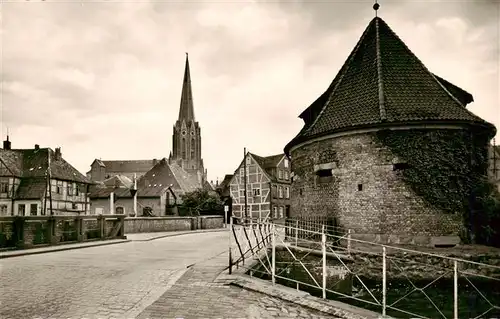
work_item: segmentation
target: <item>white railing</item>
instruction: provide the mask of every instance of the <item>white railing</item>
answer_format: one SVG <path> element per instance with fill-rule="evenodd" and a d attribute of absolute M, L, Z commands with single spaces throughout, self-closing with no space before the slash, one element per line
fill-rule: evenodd
<path fill-rule="evenodd" d="M 321 293 L 322 298 L 335 299 L 380 312 L 384 316 L 407 316 L 413 318 L 487 318 L 500 315 L 500 266 L 492 265 L 415 250 L 369 242 L 351 238 L 351 232 L 321 225 L 320 231 L 296 227 L 300 221 L 285 222 L 285 225 L 275 223 L 270 219 L 246 219 L 232 217 L 230 222 L 229 257 L 229 270 L 242 267 L 252 275 L 258 275 L 269 279 L 274 283 L 292 284 L 298 289 L 305 289 L 313 293 Z M 355 288 L 360 287 L 354 293 L 342 288 L 342 283 Z M 434 284 L 444 280 L 446 288 L 436 288 Z M 478 284 L 478 277 L 490 285 L 485 288 Z M 473 313 L 467 312 L 466 304 Z M 308 228 L 317 229 L 318 224 Z M 420 293 L 420 299 L 413 296 Z M 421 304 L 427 302 L 427 308 Z M 407 282 L 400 286 L 401 281 Z M 468 298 L 463 298 L 466 292 Z"/>

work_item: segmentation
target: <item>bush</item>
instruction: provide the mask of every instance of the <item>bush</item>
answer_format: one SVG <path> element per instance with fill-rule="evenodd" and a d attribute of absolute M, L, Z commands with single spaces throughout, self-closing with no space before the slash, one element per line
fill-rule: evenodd
<path fill-rule="evenodd" d="M 223 212 L 223 203 L 217 194 L 213 194 L 206 190 L 197 190 L 181 195 L 182 203 L 179 208 L 179 215 L 185 215 L 197 216 L 205 214 L 206 215 L 208 211 L 212 214 L 219 214 Z"/>

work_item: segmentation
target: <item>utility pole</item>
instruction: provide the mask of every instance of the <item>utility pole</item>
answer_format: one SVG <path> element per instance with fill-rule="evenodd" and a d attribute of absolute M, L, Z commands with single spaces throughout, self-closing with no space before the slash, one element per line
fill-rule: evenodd
<path fill-rule="evenodd" d="M 246 148 L 244 148 L 244 190 L 245 188 L 244 195 L 244 201 L 245 215 L 245 219 L 249 218 L 248 217 L 248 213 L 247 192 L 247 174 L 246 161 L 247 155 Z"/>
<path fill-rule="evenodd" d="M 134 210 L 134 217 L 137 217 L 137 177 L 135 172 L 134 175 L 134 188 L 135 192 L 133 200 Z"/>
<path fill-rule="evenodd" d="M 52 190 L 51 185 L 52 187 L 51 176 L 51 151 L 52 150 L 48 149 L 48 169 L 47 167 L 49 186 L 49 199 L 50 211 L 50 215 L 54 215 L 53 211 L 52 200 Z"/>

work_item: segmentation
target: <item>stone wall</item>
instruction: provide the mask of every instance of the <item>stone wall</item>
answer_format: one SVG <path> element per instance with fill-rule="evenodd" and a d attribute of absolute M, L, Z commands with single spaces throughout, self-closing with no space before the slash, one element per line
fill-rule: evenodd
<path fill-rule="evenodd" d="M 184 231 L 200 229 L 215 229 L 223 227 L 223 216 L 201 216 L 197 217 L 149 217 L 125 218 L 125 234 L 133 233 L 156 232 L 179 231 Z"/>
<path fill-rule="evenodd" d="M 302 146 L 291 152 L 294 180 L 292 184 L 291 217 L 306 216 L 312 215 L 338 218 L 339 225 L 350 229 L 359 234 L 391 234 L 397 236 L 457 236 L 463 232 L 463 222 L 461 212 L 446 214 L 431 205 L 415 194 L 412 190 L 402 179 L 400 171 L 394 169 L 393 165 L 402 161 L 386 147 L 377 142 L 375 132 L 341 136 L 333 139 L 326 139 Z M 324 182 L 326 178 L 318 178 L 315 171 L 324 167 L 332 169 L 333 175 L 330 181 Z"/>

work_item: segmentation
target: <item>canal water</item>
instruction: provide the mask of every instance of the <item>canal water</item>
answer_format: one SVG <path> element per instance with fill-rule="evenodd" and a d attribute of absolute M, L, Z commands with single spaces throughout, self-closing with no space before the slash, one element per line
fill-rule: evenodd
<path fill-rule="evenodd" d="M 395 279 L 387 278 L 387 304 L 399 309 L 387 309 L 387 315 L 397 318 L 415 318 L 419 316 L 427 318 L 453 318 L 454 311 L 453 280 L 442 278 L 434 282 L 427 280 L 412 280 L 414 286 L 406 279 Z M 496 309 L 486 312 L 493 307 L 490 302 L 494 305 L 500 305 L 500 282 L 483 279 L 473 279 L 469 278 L 470 282 L 465 279 L 459 280 L 459 318 L 500 318 L 500 309 Z M 291 260 L 283 254 L 276 253 L 276 274 L 315 286 L 311 274 L 321 286 L 322 280 L 322 266 L 320 258 L 309 258 L 305 262 L 311 275 L 298 263 Z M 336 266 L 328 265 L 327 288 L 337 292 L 371 302 L 376 302 L 363 286 L 357 278 Z M 381 313 L 382 309 L 380 305 L 373 305 L 334 293 L 327 293 L 327 299 L 335 300 L 377 312 Z M 382 285 L 381 281 L 368 278 L 360 278 L 377 300 L 382 301 Z M 318 297 L 322 297 L 322 289 L 299 284 L 299 289 Z M 271 281 L 271 276 L 265 273 L 263 268 L 256 266 L 252 272 L 252 276 Z M 277 278 L 276 283 L 297 289 L 297 283 L 286 279 Z M 419 288 L 427 287 L 422 290 L 415 290 L 415 286 Z M 403 311 L 410 312 L 418 316 L 408 314 Z"/>

